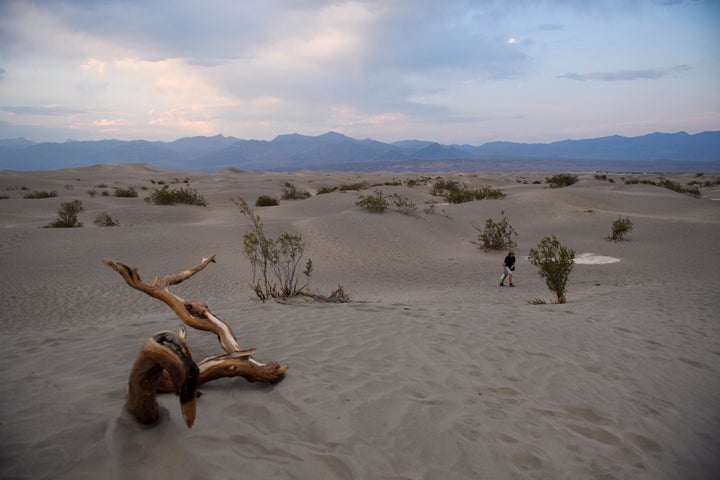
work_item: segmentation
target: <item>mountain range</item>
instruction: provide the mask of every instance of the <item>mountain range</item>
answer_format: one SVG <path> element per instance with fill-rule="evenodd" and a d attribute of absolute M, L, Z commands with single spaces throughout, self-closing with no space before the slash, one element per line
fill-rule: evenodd
<path fill-rule="evenodd" d="M 720 171 L 720 130 L 691 134 L 685 132 L 671 133 L 655 133 L 636 137 L 612 136 L 580 140 L 566 140 L 550 143 L 534 143 L 492 142 L 479 145 L 445 145 L 432 141 L 409 140 L 387 143 L 370 139 L 358 140 L 333 131 L 315 137 L 296 134 L 280 135 L 270 141 L 246 140 L 220 135 L 209 137 L 188 137 L 169 142 L 134 140 L 68 141 L 60 143 L 36 143 L 23 138 L 0 140 L 0 170 L 51 170 L 102 164 L 125 163 L 145 163 L 176 171 L 217 171 L 228 168 L 262 171 L 295 171 L 304 169 L 330 171 L 476 171 L 487 170 L 510 171 Z"/>

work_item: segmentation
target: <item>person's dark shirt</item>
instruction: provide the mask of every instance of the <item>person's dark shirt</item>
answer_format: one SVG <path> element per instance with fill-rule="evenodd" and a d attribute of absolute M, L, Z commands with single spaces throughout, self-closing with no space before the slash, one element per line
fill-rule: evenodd
<path fill-rule="evenodd" d="M 513 267 L 515 262 L 515 256 L 508 256 L 510 255 L 506 256 L 504 262 L 507 267 Z"/>

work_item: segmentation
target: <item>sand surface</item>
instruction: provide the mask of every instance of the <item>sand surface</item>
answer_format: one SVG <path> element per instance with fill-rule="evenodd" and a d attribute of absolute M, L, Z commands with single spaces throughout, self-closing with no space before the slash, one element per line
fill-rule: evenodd
<path fill-rule="evenodd" d="M 0 397 L 0 477 L 4 479 L 168 478 L 195 479 L 720 479 L 720 188 L 706 188 L 699 199 L 658 187 L 601 181 L 586 173 L 571 187 L 553 190 L 532 182 L 546 173 L 438 174 L 445 178 L 501 188 L 508 198 L 426 208 L 431 186 L 382 186 L 382 192 L 403 194 L 419 206 L 416 217 L 392 211 L 374 215 L 356 207 L 357 192 L 333 192 L 257 210 L 269 234 L 300 233 L 315 267 L 311 290 L 325 295 L 341 284 L 353 302 L 330 305 L 258 303 L 248 285 L 252 275 L 241 244 L 249 225 L 228 198 L 240 194 L 252 203 L 261 193 L 278 197 L 286 180 L 308 191 L 366 180 L 375 183 L 421 177 L 413 174 L 282 173 L 177 173 L 140 165 L 120 165 L 45 172 L 0 172 L 0 235 L 0 342 L 4 356 Z M 205 303 L 234 329 L 242 346 L 257 348 L 256 359 L 290 364 L 285 379 L 276 385 L 251 384 L 242 379 L 224 379 L 203 386 L 194 428 L 185 427 L 175 395 L 161 395 L 162 419 L 154 427 L 139 426 L 123 407 L 129 370 L 144 340 L 160 330 L 176 330 L 180 322 L 166 305 L 127 286 L 101 259 L 106 256 L 138 268 L 144 279 L 178 272 L 215 253 L 218 261 L 172 291 Z M 579 260 L 569 279 L 567 304 L 530 305 L 528 299 L 553 297 L 527 258 L 529 250 L 551 233 L 576 252 Z M 477 230 L 490 216 L 498 220 L 503 209 L 518 233 L 516 289 L 498 287 L 504 251 L 485 253 L 477 246 Z M 187 179 L 209 202 L 208 207 L 150 205 L 142 199 L 159 184 Z M 56 218 L 59 204 L 78 198 L 84 204 L 83 229 L 40 228 Z M 222 352 L 213 334 L 190 330 L 188 339 L 197 360 Z M 628 242 L 608 242 L 611 224 L 621 214 L 635 224 Z M 103 211 L 122 224 L 102 229 L 92 222 Z M 114 198 L 113 187 L 137 187 L 139 198 Z M 54 199 L 23 199 L 32 190 L 57 190 Z M 695 175 L 669 176 L 684 183 Z"/>

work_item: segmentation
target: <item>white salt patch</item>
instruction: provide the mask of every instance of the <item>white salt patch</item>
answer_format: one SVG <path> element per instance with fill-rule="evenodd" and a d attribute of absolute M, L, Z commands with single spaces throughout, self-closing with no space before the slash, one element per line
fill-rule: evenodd
<path fill-rule="evenodd" d="M 596 255 L 592 253 L 583 253 L 576 256 L 574 260 L 575 264 L 607 264 L 621 262 L 620 258 L 606 256 Z"/>
<path fill-rule="evenodd" d="M 592 253 L 583 253 L 575 256 L 574 263 L 579 264 L 604 264 L 617 263 L 622 260 L 619 258 L 606 256 L 596 255 Z M 523 256 L 522 258 L 527 261 L 529 261 L 529 256 Z"/>

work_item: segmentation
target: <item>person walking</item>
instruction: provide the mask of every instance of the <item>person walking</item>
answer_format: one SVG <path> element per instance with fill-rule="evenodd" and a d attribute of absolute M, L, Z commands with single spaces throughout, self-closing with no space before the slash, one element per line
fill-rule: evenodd
<path fill-rule="evenodd" d="M 503 274 L 501 278 L 500 286 L 505 286 L 504 283 L 505 279 L 508 278 L 510 287 L 514 287 L 512 279 L 515 268 L 515 260 L 516 262 L 514 251 L 510 250 L 508 254 L 505 258 L 503 264 Z"/>

